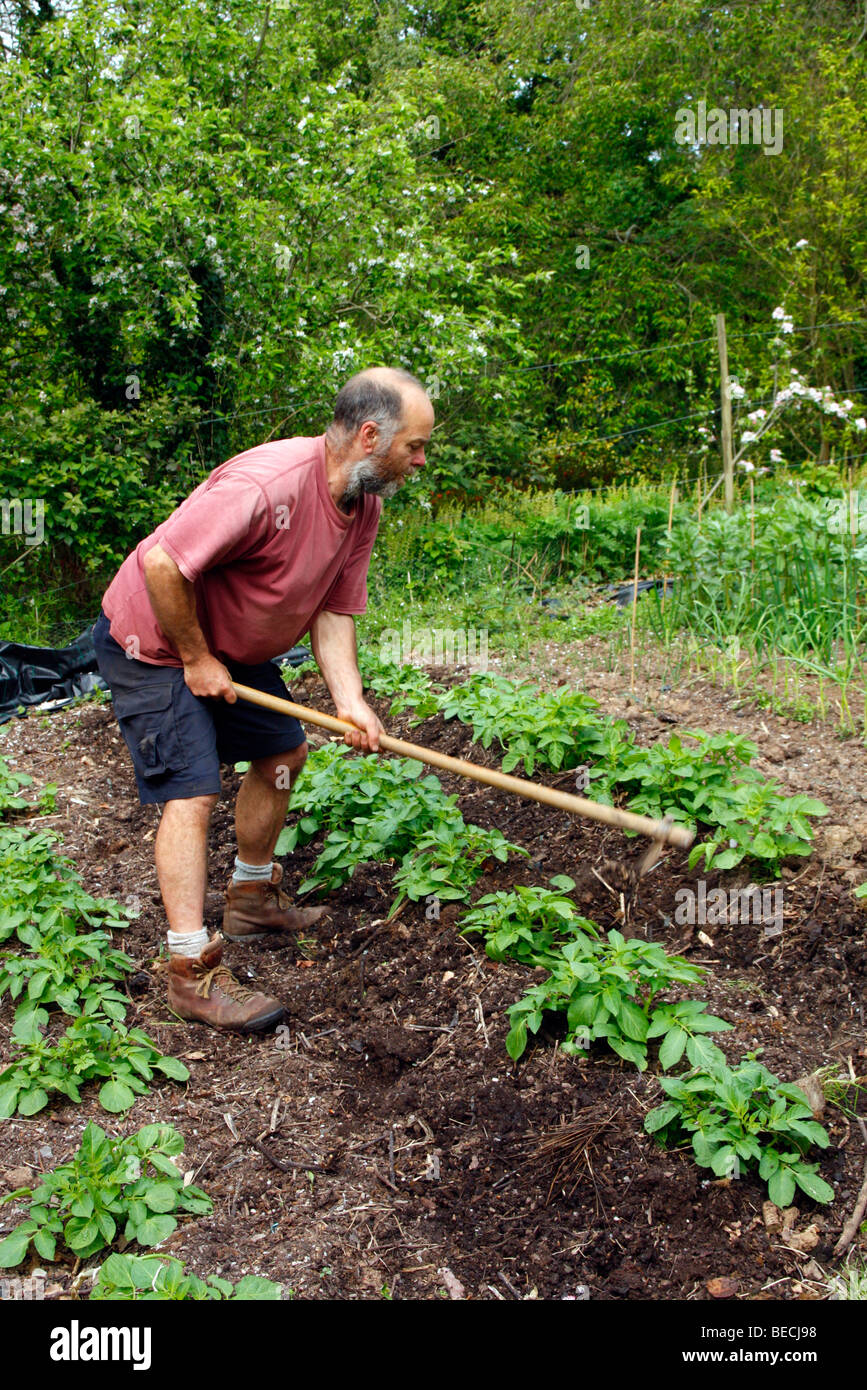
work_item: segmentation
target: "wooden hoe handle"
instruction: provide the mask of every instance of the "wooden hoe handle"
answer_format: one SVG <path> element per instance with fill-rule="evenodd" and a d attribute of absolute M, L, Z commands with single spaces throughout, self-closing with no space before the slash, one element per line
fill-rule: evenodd
<path fill-rule="evenodd" d="M 681 848 L 690 848 L 695 834 L 685 827 L 626 811 L 528 781 L 395 738 L 383 732 L 379 739 L 380 746 L 385 750 L 506 791 L 625 830 L 629 830 Z M 245 700 L 340 734 L 355 730 L 356 725 L 232 681 L 236 694 Z"/>

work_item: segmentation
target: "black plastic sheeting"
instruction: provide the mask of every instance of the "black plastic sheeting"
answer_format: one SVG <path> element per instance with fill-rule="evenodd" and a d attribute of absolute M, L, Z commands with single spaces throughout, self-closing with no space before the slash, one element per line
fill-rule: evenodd
<path fill-rule="evenodd" d="M 615 601 L 620 608 L 632 603 L 635 590 L 635 585 L 633 581 L 620 584 L 607 585 L 606 590 L 610 596 L 610 601 Z M 638 581 L 637 591 L 639 595 L 654 589 L 659 595 L 672 593 L 674 586 L 674 580 L 670 578 L 664 580 L 660 579 Z"/>
<path fill-rule="evenodd" d="M 0 640 L 0 724 L 12 717 L 23 707 L 42 706 L 47 709 L 56 709 L 68 704 L 75 698 L 96 689 L 106 689 L 105 685 L 98 673 L 91 624 L 72 644 L 62 648 L 44 648 Z"/>
<path fill-rule="evenodd" d="M 44 648 L 0 640 L 0 724 L 15 716 L 21 709 L 37 706 L 46 711 L 62 708 L 79 696 L 107 688 L 98 671 L 90 624 L 71 645 L 61 648 Z M 312 655 L 307 647 L 297 646 L 273 660 L 278 663 L 288 661 L 291 666 L 299 666 Z"/>

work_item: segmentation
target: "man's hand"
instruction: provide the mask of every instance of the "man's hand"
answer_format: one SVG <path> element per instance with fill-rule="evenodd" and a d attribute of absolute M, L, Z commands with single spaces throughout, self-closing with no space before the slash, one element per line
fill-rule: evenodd
<path fill-rule="evenodd" d="M 351 615 L 337 614 L 324 610 L 309 628 L 314 656 L 325 679 L 334 702 L 338 717 L 357 726 L 357 730 L 344 735 L 344 742 L 358 751 L 377 752 L 379 747 L 379 736 L 386 731 L 377 715 L 364 700 L 362 682 L 357 663 L 357 652 L 354 619 Z"/>
<path fill-rule="evenodd" d="M 361 698 L 345 705 L 337 705 L 337 717 L 358 726 L 355 730 L 344 735 L 344 742 L 358 751 L 369 752 L 377 752 L 379 747 L 379 735 L 385 732 L 384 726 L 376 714 Z"/>
<path fill-rule="evenodd" d="M 185 683 L 193 694 L 200 697 L 224 698 L 228 703 L 237 702 L 237 696 L 232 686 L 232 678 L 225 665 L 212 655 L 208 654 L 184 665 L 184 675 Z"/>

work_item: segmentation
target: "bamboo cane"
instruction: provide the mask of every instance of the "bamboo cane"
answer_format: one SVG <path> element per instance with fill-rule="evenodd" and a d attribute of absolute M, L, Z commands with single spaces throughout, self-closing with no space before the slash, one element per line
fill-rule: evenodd
<path fill-rule="evenodd" d="M 632 608 L 630 650 L 630 690 L 633 697 L 635 693 L 635 644 L 637 609 L 638 585 L 641 536 L 642 526 L 638 525 L 636 533 L 636 540 Z"/>
<path fill-rule="evenodd" d="M 408 757 L 449 772 L 588 818 L 683 848 L 690 848 L 695 834 L 683 826 L 674 825 L 596 802 L 525 780 L 395 738 L 387 734 L 380 734 L 380 747 L 399 756 Z M 354 731 L 356 726 L 306 706 L 302 706 L 233 681 L 233 688 L 238 696 L 250 702 L 295 718 L 300 721 L 343 734 Z"/>

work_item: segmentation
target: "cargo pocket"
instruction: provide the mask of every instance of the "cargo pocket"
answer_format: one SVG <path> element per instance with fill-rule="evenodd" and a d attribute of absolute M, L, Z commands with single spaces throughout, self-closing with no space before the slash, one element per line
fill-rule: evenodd
<path fill-rule="evenodd" d="M 173 684 L 162 683 L 114 696 L 113 703 L 120 728 L 139 774 L 148 780 L 156 779 L 171 771 L 179 771 L 188 768 L 188 761 L 184 754 L 177 726 L 175 710 L 172 705 Z"/>

